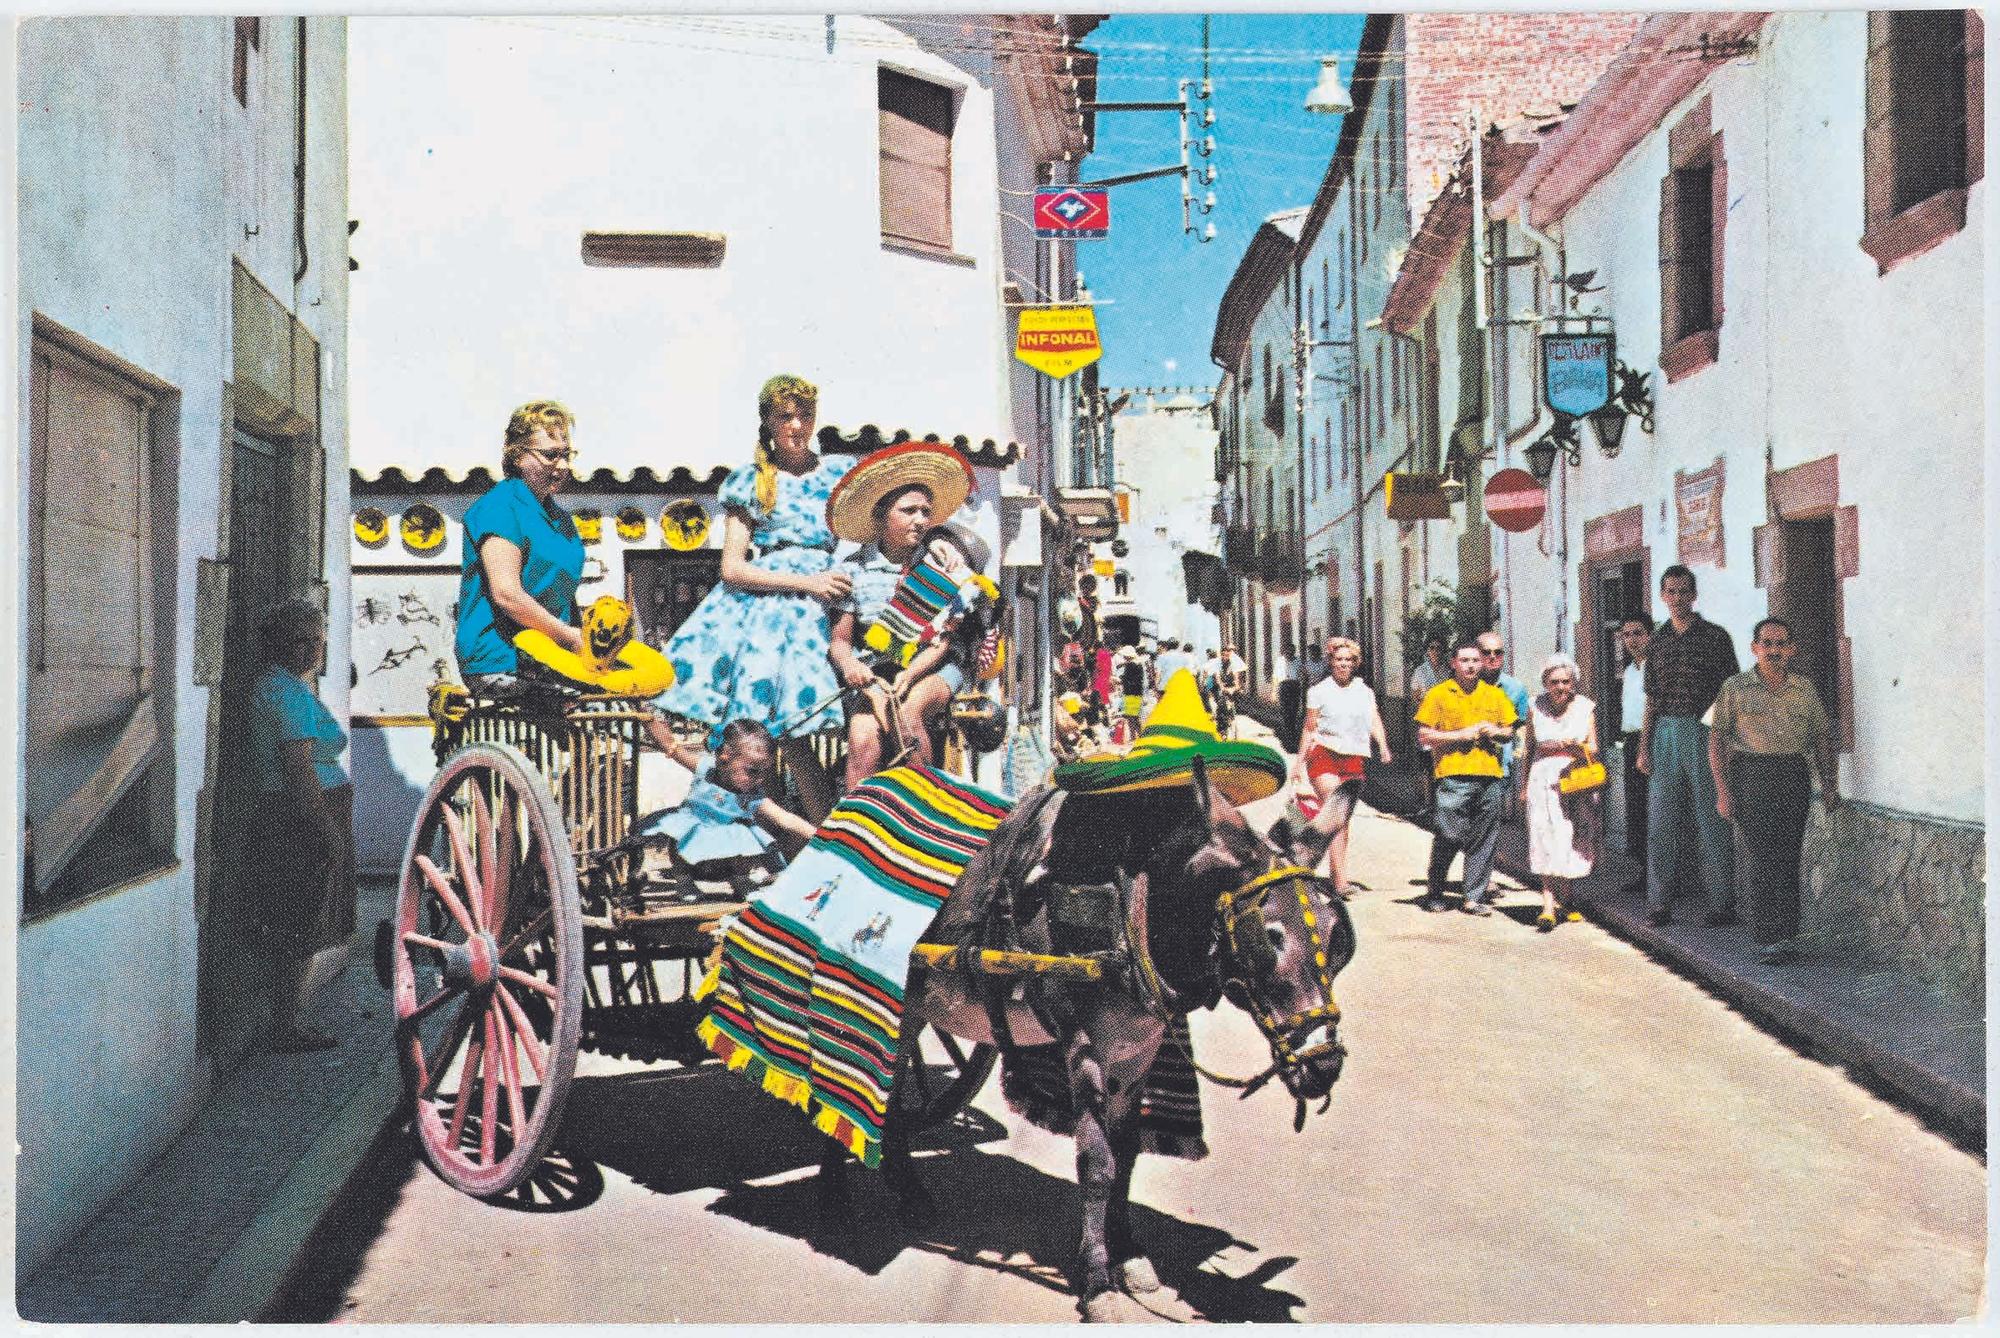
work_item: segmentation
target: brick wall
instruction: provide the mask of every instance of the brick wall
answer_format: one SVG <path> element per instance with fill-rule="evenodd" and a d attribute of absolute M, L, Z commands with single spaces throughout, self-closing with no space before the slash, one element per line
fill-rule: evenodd
<path fill-rule="evenodd" d="M 1523 120 L 1550 117 L 1577 101 L 1625 46 L 1648 16 L 1638 13 L 1439 13 L 1412 13 L 1404 16 L 1408 172 L 1406 177 L 1411 219 L 1420 219 L 1467 147 L 1465 116 L 1477 104 L 1485 125 L 1507 126 Z"/>

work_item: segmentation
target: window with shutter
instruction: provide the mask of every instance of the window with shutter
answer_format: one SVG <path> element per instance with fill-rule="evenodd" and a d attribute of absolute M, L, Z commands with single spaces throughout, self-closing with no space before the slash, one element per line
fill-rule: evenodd
<path fill-rule="evenodd" d="M 1983 21 L 1977 13 L 1958 10 L 1909 10 L 1870 13 L 1865 96 L 1863 249 L 1877 261 L 1879 273 L 1964 229 L 1967 191 L 1983 174 Z"/>
<path fill-rule="evenodd" d="M 156 391 L 60 346 L 37 331 L 33 344 L 29 433 L 30 551 L 27 664 L 27 750 L 23 799 L 30 846 L 25 909 L 37 913 L 135 877 L 172 859 L 170 713 L 160 695 L 170 641 L 159 625 L 173 600 L 172 563 L 156 559 L 156 515 L 171 515 L 172 473 L 153 470 Z"/>
<path fill-rule="evenodd" d="M 1678 381 L 1717 360 L 1723 312 L 1724 231 L 1728 209 L 1723 133 L 1710 134 L 1710 104 L 1706 97 L 1669 132 L 1669 168 L 1660 185 L 1659 256 L 1661 275 L 1661 367 L 1669 382 Z"/>
<path fill-rule="evenodd" d="M 953 90 L 885 67 L 878 70 L 881 230 L 884 240 L 949 253 L 952 248 L 951 188 L 951 141 L 955 116 Z"/>

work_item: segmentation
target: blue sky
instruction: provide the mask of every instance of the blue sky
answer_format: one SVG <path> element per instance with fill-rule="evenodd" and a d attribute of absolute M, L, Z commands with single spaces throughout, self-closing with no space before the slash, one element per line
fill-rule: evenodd
<path fill-rule="evenodd" d="M 1338 137 L 1341 118 L 1307 113 L 1301 105 L 1316 82 L 1321 54 L 1339 54 L 1343 79 L 1349 78 L 1365 14 L 1219 14 L 1210 17 L 1210 69 L 1216 118 L 1217 208 L 1195 224 L 1215 223 L 1218 237 L 1206 245 L 1182 233 L 1179 182 L 1169 177 L 1112 188 L 1112 236 L 1102 241 L 1076 243 L 1079 266 L 1100 306 L 1096 316 L 1105 350 L 1099 373 L 1105 386 L 1213 385 L 1219 372 L 1207 355 L 1220 298 L 1259 223 L 1274 211 L 1310 203 Z M 1100 25 L 1083 44 L 1100 52 L 1099 101 L 1172 100 L 1179 77 L 1198 81 L 1202 70 L 1201 15 L 1194 13 L 1152 14 L 1123 13 Z M 1099 113 L 1095 151 L 1084 163 L 1085 180 L 1177 164 L 1178 116 L 1164 112 Z M 1195 185 L 1197 202 L 1207 188 Z"/>

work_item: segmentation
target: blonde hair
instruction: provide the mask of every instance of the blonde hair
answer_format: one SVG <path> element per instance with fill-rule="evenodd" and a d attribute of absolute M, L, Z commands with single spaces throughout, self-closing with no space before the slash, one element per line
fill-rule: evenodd
<path fill-rule="evenodd" d="M 760 389 L 757 400 L 758 416 L 757 443 L 753 457 L 756 471 L 755 496 L 758 509 L 768 515 L 775 506 L 777 490 L 777 467 L 771 451 L 771 439 L 767 421 L 770 412 L 787 401 L 795 402 L 810 412 L 816 412 L 818 389 L 813 383 L 793 374 L 778 374 L 769 378 Z"/>
<path fill-rule="evenodd" d="M 1356 640 L 1343 636 L 1329 637 L 1325 644 L 1326 657 L 1330 661 L 1335 654 L 1344 649 L 1353 651 L 1358 659 L 1361 655 L 1361 647 Z"/>
<path fill-rule="evenodd" d="M 560 435 L 567 444 L 572 437 L 576 417 L 566 406 L 552 399 L 528 401 L 513 411 L 505 430 L 503 450 L 503 472 L 509 476 L 517 475 L 519 457 L 527 451 L 527 443 L 539 429 L 554 437 Z"/>

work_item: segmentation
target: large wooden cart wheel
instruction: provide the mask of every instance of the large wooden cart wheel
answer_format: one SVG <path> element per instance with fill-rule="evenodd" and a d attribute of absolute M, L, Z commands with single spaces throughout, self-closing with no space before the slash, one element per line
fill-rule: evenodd
<path fill-rule="evenodd" d="M 911 1020 L 900 1044 L 892 1098 L 898 1119 L 907 1121 L 910 1132 L 925 1130 L 952 1120 L 978 1093 L 989 1078 L 999 1053 L 992 1045 L 976 1045 L 918 1020 Z"/>
<path fill-rule="evenodd" d="M 505 745 L 479 743 L 455 751 L 432 781 L 415 819 L 403 863 L 394 932 L 389 948 L 398 1050 L 415 1131 L 426 1159 L 441 1178 L 468 1195 L 504 1195 L 526 1180 L 549 1148 L 575 1068 L 583 1006 L 582 931 L 575 864 L 560 808 L 522 753 Z"/>

